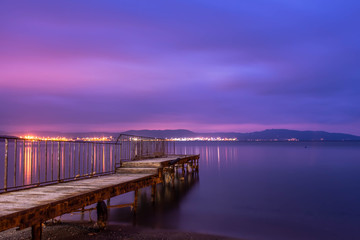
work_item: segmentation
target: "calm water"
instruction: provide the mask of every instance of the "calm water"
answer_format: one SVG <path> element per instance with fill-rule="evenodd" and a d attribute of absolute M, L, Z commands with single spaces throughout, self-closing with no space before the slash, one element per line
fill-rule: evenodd
<path fill-rule="evenodd" d="M 177 229 L 238 237 L 248 239 L 360 239 L 360 143 L 199 143 L 180 143 L 177 147 L 177 153 L 201 153 L 199 175 L 188 175 L 184 181 L 176 181 L 175 187 L 158 187 L 158 202 L 153 206 L 149 201 L 149 188 L 143 191 L 140 198 L 140 205 L 136 220 L 128 208 L 111 210 L 110 221 L 123 223 L 128 222 L 147 227 Z M 131 202 L 133 198 L 133 192 L 110 200 L 113 204 Z"/>

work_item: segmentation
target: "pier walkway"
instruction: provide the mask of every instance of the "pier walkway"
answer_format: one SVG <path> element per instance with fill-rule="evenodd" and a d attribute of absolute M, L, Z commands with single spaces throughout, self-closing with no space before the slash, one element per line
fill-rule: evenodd
<path fill-rule="evenodd" d="M 27 189 L 0 194 L 0 232 L 15 227 L 23 228 L 32 227 L 32 231 L 33 239 L 41 239 L 42 223 L 48 220 L 64 214 L 73 212 L 92 204 L 101 202 L 115 196 L 128 192 L 135 191 L 134 209 L 136 212 L 137 190 L 151 185 L 156 190 L 156 184 L 164 182 L 168 178 L 173 178 L 174 170 L 178 167 L 184 168 L 188 167 L 187 171 L 197 171 L 199 155 L 182 156 L 177 155 L 160 158 L 149 159 L 129 162 L 124 162 L 124 167 L 117 168 L 117 173 L 113 174 L 85 179 L 72 181 L 45 186 Z M 141 173 L 147 170 L 156 170 L 156 173 Z"/>

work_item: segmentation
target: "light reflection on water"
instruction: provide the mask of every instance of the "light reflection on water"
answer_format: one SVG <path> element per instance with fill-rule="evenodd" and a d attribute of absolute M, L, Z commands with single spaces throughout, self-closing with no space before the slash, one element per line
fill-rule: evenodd
<path fill-rule="evenodd" d="M 59 153 L 58 148 L 58 144 L 53 142 L 44 142 L 18 141 L 16 147 L 16 165 L 15 162 L 15 148 L 14 141 L 10 141 L 8 151 L 8 187 L 13 187 L 16 179 L 16 186 L 35 184 L 42 182 L 50 181 L 58 179 L 58 172 L 62 179 L 67 178 L 72 178 L 81 175 L 91 173 L 91 158 L 94 162 L 94 173 L 104 171 L 113 171 L 114 163 L 111 157 L 113 153 L 113 147 L 104 145 L 93 148 L 88 145 L 82 144 L 61 142 L 61 149 Z M 0 188 L 4 187 L 4 174 L 5 145 L 4 141 L 0 141 Z M 97 157 L 92 157 L 91 150 L 94 150 L 93 155 Z"/>

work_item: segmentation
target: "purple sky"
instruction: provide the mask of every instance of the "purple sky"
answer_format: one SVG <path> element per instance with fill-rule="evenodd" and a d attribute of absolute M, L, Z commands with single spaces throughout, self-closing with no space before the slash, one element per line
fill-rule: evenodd
<path fill-rule="evenodd" d="M 166 1 L 89 1 L 53 1 L 1 0 L 0 8 L 0 131 L 42 130 L 69 131 L 119 131 L 129 129 L 171 129 L 184 128 L 196 131 L 234 131 L 245 132 L 270 128 L 288 128 L 302 130 L 320 130 L 351 133 L 360 135 L 360 1 L 299 0 L 229 1 L 192 0 Z"/>

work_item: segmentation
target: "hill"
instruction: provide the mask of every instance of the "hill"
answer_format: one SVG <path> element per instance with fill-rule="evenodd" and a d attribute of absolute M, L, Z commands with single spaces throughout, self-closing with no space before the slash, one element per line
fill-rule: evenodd
<path fill-rule="evenodd" d="M 274 140 L 285 141 L 294 138 L 300 141 L 360 141 L 360 136 L 350 135 L 352 134 L 336 133 L 331 133 L 323 131 L 302 131 L 283 129 L 271 129 L 260 131 L 247 133 L 227 132 L 203 133 L 199 133 L 183 129 L 179 129 L 175 130 L 131 130 L 123 132 L 121 134 L 126 134 L 140 136 L 162 138 L 183 138 L 206 137 L 236 138 L 241 141 L 270 141 Z M 112 136 L 116 138 L 120 133 L 108 132 L 92 132 L 70 133 L 43 131 L 45 132 L 31 132 L 38 136 L 48 136 L 52 137 L 61 136 L 72 138 L 81 137 L 93 137 Z M 9 133 L 3 132 L 0 135 L 7 135 L 18 136 L 25 135 L 28 133 Z"/>
<path fill-rule="evenodd" d="M 290 139 L 295 138 L 301 141 L 360 141 L 360 137 L 355 135 L 340 133 L 331 133 L 323 131 L 302 131 L 283 129 L 270 129 L 262 131 L 246 133 L 227 132 L 209 133 L 198 133 L 187 130 L 179 129 L 181 130 L 131 130 L 122 133 L 126 134 L 163 138 L 180 138 L 189 137 L 187 138 L 196 137 L 224 137 L 231 138 L 235 137 L 243 141 L 266 140 L 264 141 L 275 140 L 286 140 Z"/>

